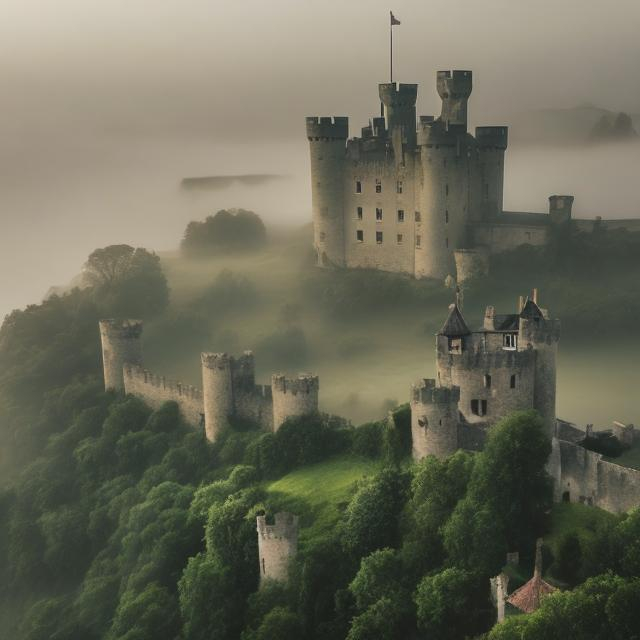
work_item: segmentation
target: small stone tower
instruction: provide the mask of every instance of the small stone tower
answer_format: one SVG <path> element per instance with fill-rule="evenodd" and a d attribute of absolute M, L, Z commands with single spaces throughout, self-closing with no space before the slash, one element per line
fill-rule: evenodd
<path fill-rule="evenodd" d="M 213 443 L 222 429 L 226 427 L 234 409 L 233 394 L 233 378 L 232 359 L 227 353 L 201 353 L 202 368 L 203 396 L 206 438 Z"/>
<path fill-rule="evenodd" d="M 319 377 L 311 374 L 301 374 L 295 379 L 288 379 L 283 375 L 277 374 L 272 376 L 273 420 L 273 427 L 276 432 L 287 418 L 312 414 L 318 412 Z"/>
<path fill-rule="evenodd" d="M 101 338 L 105 389 L 124 390 L 124 379 L 123 368 L 125 364 L 142 366 L 142 358 L 141 335 L 143 326 L 141 320 L 121 320 L 109 319 L 99 321 Z"/>
<path fill-rule="evenodd" d="M 440 119 L 448 132 L 454 128 L 466 134 L 467 128 L 467 104 L 472 91 L 472 72 L 467 70 L 458 70 L 450 71 L 437 71 L 437 91 L 442 100 L 442 109 Z"/>
<path fill-rule="evenodd" d="M 416 105 L 418 84 L 406 84 L 386 83 L 379 85 L 379 96 L 384 107 L 386 128 L 393 140 L 394 129 L 401 128 L 401 138 L 412 150 L 416 145 Z"/>
<path fill-rule="evenodd" d="M 574 197 L 569 195 L 553 195 L 549 197 L 549 213 L 552 224 L 559 225 L 570 222 L 572 214 L 572 206 L 574 201 Z"/>
<path fill-rule="evenodd" d="M 348 117 L 306 117 L 307 136 L 310 146 L 312 197 L 312 212 L 314 231 L 314 245 L 319 266 L 345 266 L 345 257 L 343 185 L 346 156 L 346 140 L 348 136 Z"/>
<path fill-rule="evenodd" d="M 413 456 L 415 460 L 419 460 L 430 454 L 443 458 L 455 452 L 458 447 L 457 429 L 458 421 L 458 404 L 460 397 L 460 389 L 456 387 L 437 387 L 434 379 L 423 379 L 411 387 L 411 417 Z"/>
<path fill-rule="evenodd" d="M 290 513 L 280 512 L 275 515 L 275 524 L 267 524 L 267 516 L 258 516 L 257 521 L 260 585 L 264 585 L 265 580 L 276 580 L 285 583 L 288 579 L 288 571 L 290 560 L 297 554 L 298 534 L 298 517 Z"/>
<path fill-rule="evenodd" d="M 478 172 L 480 183 L 479 187 L 480 191 L 477 198 L 477 204 L 474 208 L 475 220 L 484 222 L 498 218 L 503 213 L 504 163 L 505 152 L 508 144 L 508 126 L 476 127 L 476 139 L 478 147 L 478 157 L 479 163 Z"/>

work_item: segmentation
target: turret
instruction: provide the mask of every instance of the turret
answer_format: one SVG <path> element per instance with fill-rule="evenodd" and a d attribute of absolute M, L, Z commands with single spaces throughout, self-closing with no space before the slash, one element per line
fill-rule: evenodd
<path fill-rule="evenodd" d="M 480 176 L 480 191 L 478 195 L 479 201 L 475 209 L 478 213 L 479 219 L 483 221 L 494 219 L 502 213 L 503 209 L 504 165 L 504 157 L 508 142 L 508 128 L 504 126 L 492 126 L 490 127 L 476 127 L 476 138 L 478 149 L 479 172 Z"/>
<path fill-rule="evenodd" d="M 288 581 L 288 572 L 290 561 L 297 554 L 298 532 L 298 517 L 290 513 L 280 512 L 275 515 L 275 524 L 267 524 L 266 516 L 257 516 L 257 523 L 260 581 L 260 586 L 264 586 L 265 580 L 273 580 L 284 582 Z"/>
<path fill-rule="evenodd" d="M 456 387 L 437 387 L 434 379 L 423 379 L 411 387 L 411 417 L 413 456 L 415 460 L 419 460 L 428 455 L 434 455 L 441 458 L 452 454 L 458 447 L 457 431 L 458 419 L 458 404 L 460 397 L 460 389 Z"/>
<path fill-rule="evenodd" d="M 295 379 L 288 379 L 283 375 L 277 374 L 272 376 L 273 419 L 274 431 L 277 431 L 287 418 L 312 414 L 318 411 L 319 376 L 308 374 L 301 374 Z"/>
<path fill-rule="evenodd" d="M 307 135 L 310 147 L 312 207 L 314 234 L 314 246 L 316 251 L 318 266 L 344 266 L 345 256 L 343 190 L 344 172 L 346 157 L 346 140 L 348 136 L 348 117 L 306 117 Z"/>
<path fill-rule="evenodd" d="M 109 319 L 99 321 L 102 348 L 103 366 L 105 389 L 124 390 L 124 381 L 123 368 L 125 364 L 142 366 L 142 358 L 141 335 L 143 326 L 141 320 L 121 320 Z"/>
<path fill-rule="evenodd" d="M 574 197 L 570 195 L 553 195 L 549 197 L 549 213 L 552 224 L 560 225 L 570 222 L 572 213 L 572 206 L 574 201 Z"/>
<path fill-rule="evenodd" d="M 455 129 L 467 132 L 467 103 L 472 91 L 472 71 L 459 70 L 449 71 L 437 71 L 437 91 L 442 100 L 442 110 L 440 118 L 447 130 Z"/>
<path fill-rule="evenodd" d="M 214 442 L 221 430 L 228 426 L 229 420 L 233 412 L 233 366 L 232 359 L 227 353 L 201 353 L 202 367 L 202 387 L 204 408 L 206 437 L 210 442 Z"/>
<path fill-rule="evenodd" d="M 379 85 L 379 93 L 380 99 L 384 106 L 386 129 L 393 140 L 393 132 L 397 127 L 402 130 L 401 138 L 409 148 L 414 148 L 416 143 L 416 116 L 417 84 L 406 84 L 387 83 Z"/>

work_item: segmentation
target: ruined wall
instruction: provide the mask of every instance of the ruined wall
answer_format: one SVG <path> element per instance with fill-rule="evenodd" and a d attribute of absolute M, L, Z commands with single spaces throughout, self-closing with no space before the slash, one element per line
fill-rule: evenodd
<path fill-rule="evenodd" d="M 603 459 L 601 454 L 589 451 L 578 445 L 564 441 L 559 441 L 561 462 L 560 485 L 557 493 L 561 499 L 590 504 L 615 513 L 624 512 L 640 505 L 640 471 L 621 466 Z"/>
<path fill-rule="evenodd" d="M 459 249 L 454 252 L 454 256 L 456 268 L 456 281 L 458 285 L 465 285 L 475 280 L 483 278 L 489 274 L 489 249 L 486 247 L 477 247 L 472 249 Z"/>
<path fill-rule="evenodd" d="M 165 402 L 172 401 L 177 403 L 186 422 L 197 427 L 202 426 L 204 419 L 204 409 L 202 393 L 199 389 L 188 385 L 184 385 L 179 382 L 167 381 L 164 376 L 157 376 L 139 366 L 126 364 L 124 368 L 124 384 L 126 393 L 140 398 L 152 408 L 159 409 Z"/>
<path fill-rule="evenodd" d="M 140 341 L 143 325 L 141 320 L 123 320 L 107 319 L 99 322 L 101 340 L 105 389 L 124 390 L 123 368 L 125 364 L 142 365 L 142 349 Z"/>
<path fill-rule="evenodd" d="M 549 228 L 545 226 L 506 224 L 482 222 L 473 224 L 470 232 L 474 244 L 487 246 L 492 254 L 512 250 L 522 245 L 527 244 L 534 246 L 543 246 L 547 244 L 549 239 Z"/>
<path fill-rule="evenodd" d="M 275 515 L 275 523 L 271 525 L 267 524 L 266 516 L 257 516 L 258 546 L 260 574 L 260 581 L 261 587 L 267 579 L 283 582 L 288 581 L 288 572 L 290 560 L 297 554 L 298 532 L 298 517 L 290 513 L 280 512 Z"/>
<path fill-rule="evenodd" d="M 318 411 L 319 380 L 317 376 L 306 374 L 301 374 L 295 379 L 289 379 L 282 375 L 273 375 L 272 380 L 273 414 L 273 428 L 276 432 L 287 418 L 312 414 Z"/>

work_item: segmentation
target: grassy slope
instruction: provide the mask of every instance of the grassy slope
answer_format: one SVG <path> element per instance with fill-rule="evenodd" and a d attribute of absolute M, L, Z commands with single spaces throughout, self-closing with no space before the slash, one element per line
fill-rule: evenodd
<path fill-rule="evenodd" d="M 604 459 L 620 465 L 640 470 L 640 440 L 634 444 L 633 447 L 625 451 L 618 458 L 606 457 Z"/>
<path fill-rule="evenodd" d="M 374 474 L 380 467 L 380 461 L 342 456 L 330 460 L 298 469 L 267 486 L 270 502 L 280 508 L 301 514 L 301 545 L 331 530 L 339 518 L 340 511 L 350 497 L 355 483 L 365 477 Z"/>

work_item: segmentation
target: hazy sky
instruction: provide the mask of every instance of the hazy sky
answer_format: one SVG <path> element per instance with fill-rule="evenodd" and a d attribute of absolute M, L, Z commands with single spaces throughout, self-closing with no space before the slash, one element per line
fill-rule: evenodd
<path fill-rule="evenodd" d="M 437 69 L 470 68 L 474 73 L 471 124 L 508 124 L 512 114 L 533 107 L 571 107 L 588 101 L 610 109 L 640 112 L 639 38 L 640 2 L 627 0 L 605 3 L 592 0 L 396 0 L 392 6 L 377 0 L 319 1 L 296 0 L 2 0 L 0 17 L 0 71 L 3 82 L 0 125 L 0 313 L 38 299 L 50 284 L 62 283 L 72 275 L 92 248 L 112 242 L 126 242 L 158 248 L 175 246 L 187 221 L 223 206 L 252 206 L 271 220 L 279 217 L 304 222 L 309 215 L 304 115 L 350 115 L 352 135 L 377 111 L 377 83 L 388 79 L 388 12 L 391 7 L 403 24 L 395 29 L 396 80 L 420 83 L 419 112 L 428 114 L 439 110 L 433 82 Z M 577 190 L 585 213 L 600 213 L 607 185 L 618 194 L 617 208 L 624 216 L 633 213 L 634 193 L 620 195 L 619 185 L 586 177 L 584 194 L 579 191 L 580 166 L 564 177 L 549 169 L 554 161 L 543 158 L 539 176 L 518 163 L 515 151 L 506 179 L 526 188 L 505 187 L 510 208 L 544 207 L 548 189 Z M 292 174 L 291 183 L 248 193 L 232 189 L 214 197 L 180 195 L 177 186 L 182 176 L 275 171 Z M 525 189 L 539 179 L 534 200 Z"/>

